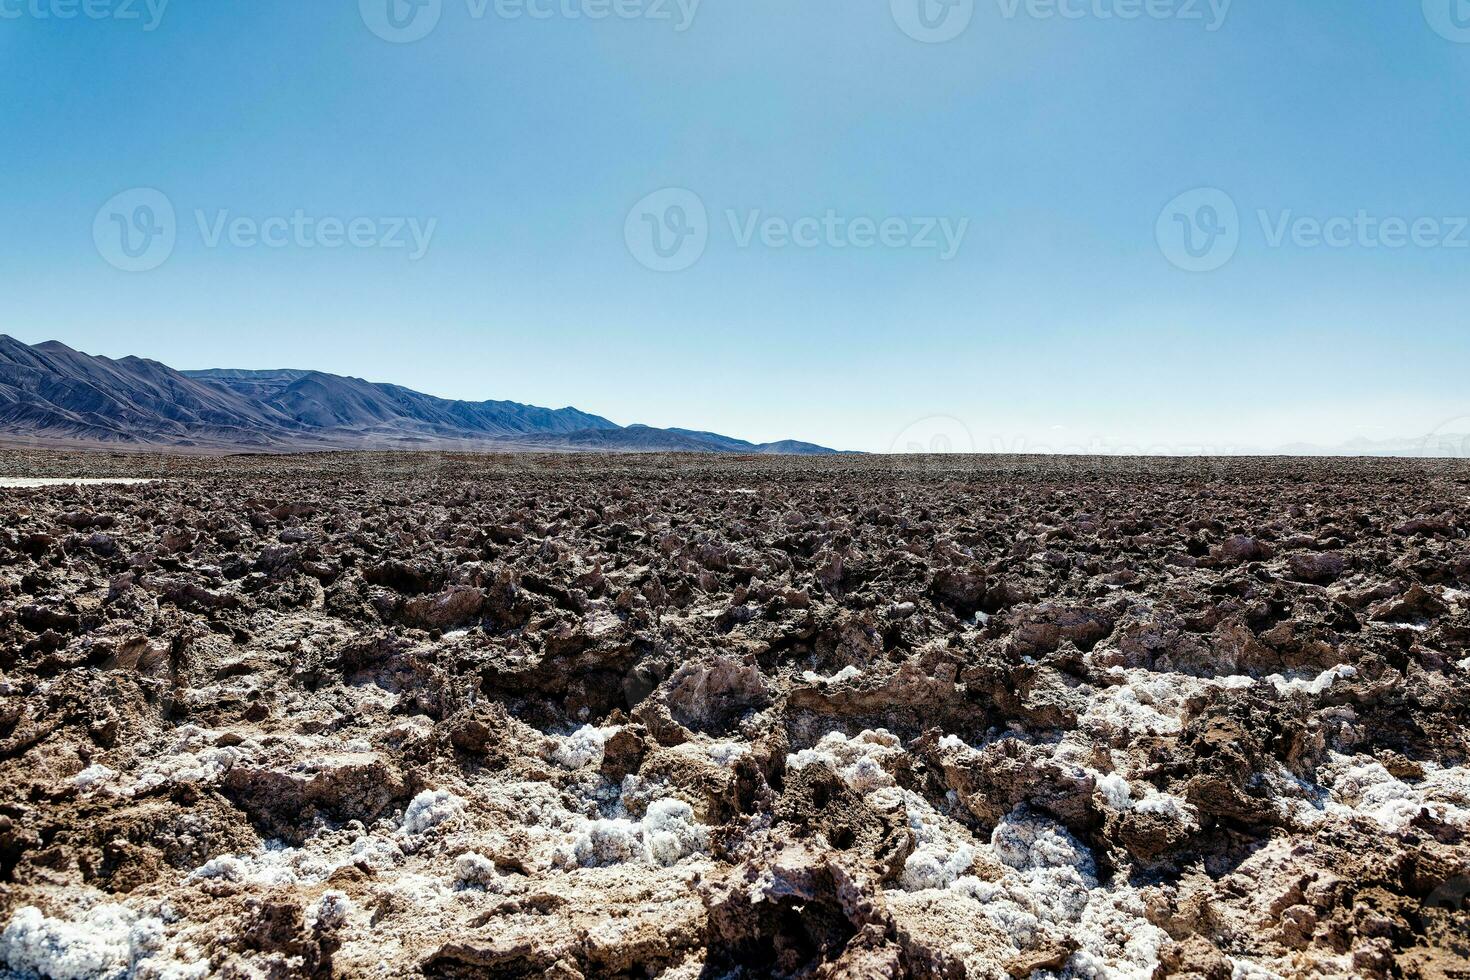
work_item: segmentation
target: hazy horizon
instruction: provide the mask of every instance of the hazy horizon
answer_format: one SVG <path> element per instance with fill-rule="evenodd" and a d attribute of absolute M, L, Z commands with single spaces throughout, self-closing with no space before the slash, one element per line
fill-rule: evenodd
<path fill-rule="evenodd" d="M 164 3 L 96 4 L 65 20 L 58 0 L 26 0 L 0 16 L 0 53 L 12 95 L 0 107 L 12 168 L 0 191 L 1 330 L 29 344 L 54 339 L 95 355 L 152 357 L 178 369 L 296 367 L 389 382 L 447 398 L 571 406 L 615 420 L 878 452 L 946 439 L 986 451 L 1125 447 L 1220 451 L 1436 438 L 1470 429 L 1463 311 L 1470 191 L 1464 184 L 1470 36 L 1438 1 L 1327 10 L 1220 0 L 994 0 L 718 4 L 691 0 L 431 0 L 421 8 L 384 0 L 237 8 Z"/>

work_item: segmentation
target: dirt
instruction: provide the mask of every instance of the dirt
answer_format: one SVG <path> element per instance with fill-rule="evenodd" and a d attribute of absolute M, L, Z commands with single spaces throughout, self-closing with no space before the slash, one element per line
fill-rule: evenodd
<path fill-rule="evenodd" d="M 1426 461 L 607 457 L 342 455 L 213 459 L 21 452 L 0 455 L 0 476 L 151 481 L 0 488 L 0 977 L 443 977 L 1470 977 L 1470 466 Z"/>

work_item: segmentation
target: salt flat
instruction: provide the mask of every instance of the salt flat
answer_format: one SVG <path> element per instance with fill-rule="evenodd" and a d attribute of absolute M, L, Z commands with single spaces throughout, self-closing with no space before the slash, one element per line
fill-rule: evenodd
<path fill-rule="evenodd" d="M 6 477 L 0 479 L 0 488 L 32 488 L 67 485 L 130 485 L 154 482 L 148 479 L 132 478 L 22 478 Z"/>

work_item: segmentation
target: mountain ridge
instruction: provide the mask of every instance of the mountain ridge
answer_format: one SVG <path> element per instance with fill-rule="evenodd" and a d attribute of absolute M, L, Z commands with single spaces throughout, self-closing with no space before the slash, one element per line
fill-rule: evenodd
<path fill-rule="evenodd" d="M 0 333 L 0 438 L 47 445 L 108 446 L 209 451 L 420 450 L 506 451 L 685 452 L 817 455 L 836 451 L 793 439 L 761 444 L 696 430 L 625 426 L 572 407 L 551 409 L 505 400 L 466 401 L 441 398 L 398 385 L 304 369 L 251 370 L 226 368 L 180 371 L 158 361 L 131 355 L 116 359 L 83 353 L 55 340 L 29 345 Z"/>

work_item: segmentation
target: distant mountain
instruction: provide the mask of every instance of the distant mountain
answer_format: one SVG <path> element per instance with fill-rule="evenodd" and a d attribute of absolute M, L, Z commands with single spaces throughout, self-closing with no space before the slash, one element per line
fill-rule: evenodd
<path fill-rule="evenodd" d="M 395 385 L 305 370 L 233 370 L 177 371 L 158 362 L 134 357 L 115 359 L 84 354 L 55 341 L 30 346 L 0 334 L 0 440 L 47 445 L 109 445 L 220 451 L 288 451 L 345 449 L 451 449 L 469 451 L 550 451 L 828 454 L 835 451 L 796 441 L 758 444 L 710 433 L 636 425 L 626 427 L 573 408 L 549 409 L 506 401 L 467 402 L 440 398 Z"/>
<path fill-rule="evenodd" d="M 534 433 L 569 433 L 584 430 L 620 430 L 614 422 L 570 408 L 552 410 L 505 401 L 465 402 L 437 398 L 391 384 L 380 384 L 312 371 L 265 371 L 209 370 L 180 372 L 186 377 L 220 386 L 272 408 L 300 424 L 321 429 L 340 428 L 360 430 L 389 425 L 428 435 L 463 438 L 466 433 L 500 436 Z"/>
<path fill-rule="evenodd" d="M 717 445 L 721 451 L 740 454 L 786 454 L 799 455 L 822 454 L 832 452 L 814 444 L 792 440 L 785 440 L 771 443 L 757 444 L 712 433 L 673 428 L 664 431 Z"/>

